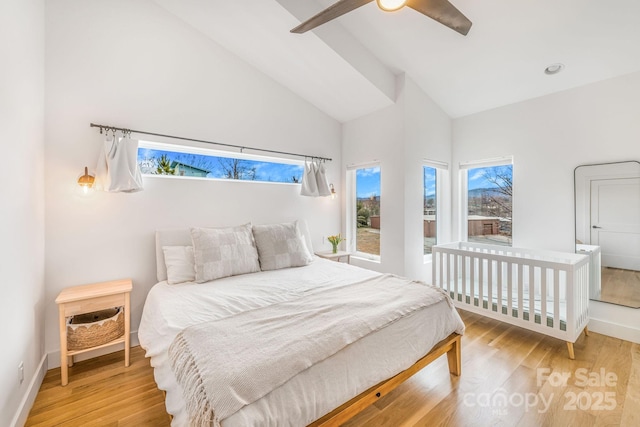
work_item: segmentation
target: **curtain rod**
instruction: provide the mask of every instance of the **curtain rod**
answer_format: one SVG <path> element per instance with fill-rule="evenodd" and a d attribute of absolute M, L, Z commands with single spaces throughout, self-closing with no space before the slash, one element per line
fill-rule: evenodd
<path fill-rule="evenodd" d="M 104 131 L 120 131 L 124 133 L 135 133 L 169 138 L 216 145 L 240 149 L 241 154 L 245 150 L 249 150 L 277 154 L 301 157 L 321 160 L 326 161 L 332 161 L 332 159 L 327 157 L 315 156 L 301 154 L 281 151 L 250 147 L 216 142 L 177 136 L 130 129 L 123 128 L 106 125 L 90 123 L 90 127 L 95 127 L 100 129 L 100 133 Z"/>

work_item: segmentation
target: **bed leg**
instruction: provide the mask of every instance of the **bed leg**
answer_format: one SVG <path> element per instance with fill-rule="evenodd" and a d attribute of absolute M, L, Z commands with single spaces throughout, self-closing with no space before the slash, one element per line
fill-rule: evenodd
<path fill-rule="evenodd" d="M 575 356 L 574 352 L 573 343 L 569 342 L 567 342 L 568 351 L 569 353 L 569 357 L 571 360 L 575 360 Z"/>
<path fill-rule="evenodd" d="M 584 329 L 585 336 L 589 336 L 589 333 L 588 326 L 585 326 Z"/>
<path fill-rule="evenodd" d="M 461 336 L 457 336 L 453 342 L 452 347 L 447 353 L 447 357 L 450 373 L 457 376 L 461 376 Z"/>

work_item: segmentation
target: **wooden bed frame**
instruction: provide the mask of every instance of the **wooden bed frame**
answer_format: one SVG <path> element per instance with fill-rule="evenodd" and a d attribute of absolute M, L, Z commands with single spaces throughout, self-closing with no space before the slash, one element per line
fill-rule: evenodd
<path fill-rule="evenodd" d="M 379 399 L 392 391 L 416 373 L 444 354 L 447 353 L 448 364 L 450 373 L 457 376 L 461 376 L 461 335 L 454 332 L 446 338 L 438 343 L 423 357 L 407 369 L 388 379 L 381 382 L 348 401 L 306 427 L 323 427 L 338 426 L 344 423 L 365 409 Z M 162 391 L 166 399 L 166 391 Z M 174 420 L 171 414 L 169 419 Z"/>
<path fill-rule="evenodd" d="M 344 423 L 385 395 L 389 393 L 413 375 L 425 367 L 445 353 L 447 354 L 448 364 L 450 373 L 457 376 L 461 375 L 461 335 L 454 333 L 449 336 L 434 346 L 432 350 L 410 367 L 394 376 L 372 387 L 338 407 L 332 411 L 309 425 L 308 427 L 321 427 L 338 426 Z"/>

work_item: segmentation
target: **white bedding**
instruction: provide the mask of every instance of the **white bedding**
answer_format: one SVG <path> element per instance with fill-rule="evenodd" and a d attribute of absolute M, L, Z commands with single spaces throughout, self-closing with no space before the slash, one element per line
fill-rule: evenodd
<path fill-rule="evenodd" d="M 338 353 L 307 369 L 259 400 L 243 408 L 221 422 L 224 427 L 243 426 L 298 426 L 310 423 L 366 389 L 408 367 L 425 354 L 438 342 L 453 332 L 463 333 L 464 326 L 459 316 L 445 300 L 403 319 L 348 346 Z M 210 320 L 223 318 L 240 312 L 295 298 L 300 295 L 376 277 L 378 273 L 331 261 L 317 258 L 309 266 L 270 271 L 225 278 L 202 284 L 169 285 L 165 282 L 160 282 L 152 288 L 147 297 L 138 334 L 140 342 L 151 362 L 158 387 L 166 391 L 166 410 L 174 416 L 172 426 L 186 426 L 187 420 L 182 391 L 176 381 L 169 365 L 167 351 L 175 336 L 184 328 Z"/>

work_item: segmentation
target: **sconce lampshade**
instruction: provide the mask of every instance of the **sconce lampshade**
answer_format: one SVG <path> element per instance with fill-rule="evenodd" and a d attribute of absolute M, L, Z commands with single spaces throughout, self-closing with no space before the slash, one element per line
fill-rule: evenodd
<path fill-rule="evenodd" d="M 88 172 L 88 168 L 86 166 L 84 169 L 84 175 L 81 176 L 78 180 L 78 185 L 81 186 L 85 194 L 93 187 L 95 179 L 94 176 L 89 174 Z"/>

